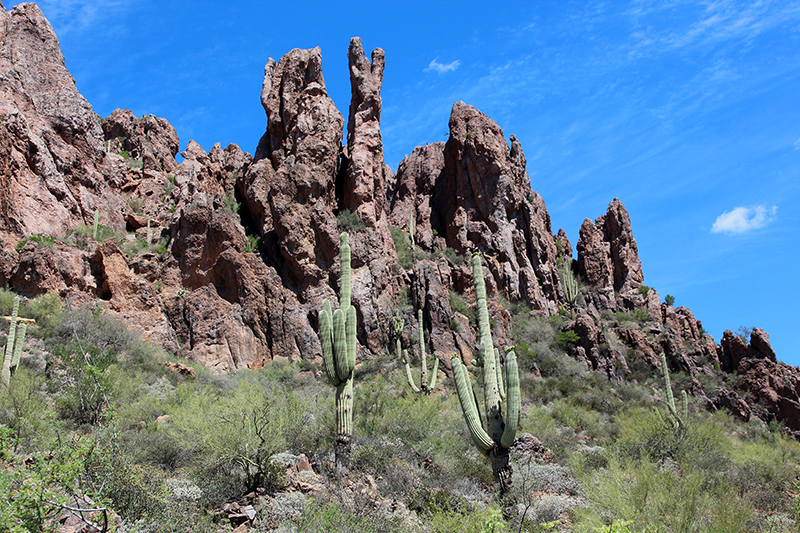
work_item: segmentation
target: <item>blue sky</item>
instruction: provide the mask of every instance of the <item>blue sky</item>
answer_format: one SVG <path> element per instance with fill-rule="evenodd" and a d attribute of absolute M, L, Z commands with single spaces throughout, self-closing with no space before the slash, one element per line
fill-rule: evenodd
<path fill-rule="evenodd" d="M 582 220 L 601 216 L 612 199 L 619 196 L 630 213 L 647 284 L 691 309 L 718 342 L 724 330 L 758 326 L 766 329 L 781 361 L 800 366 L 796 309 L 800 295 L 800 62 L 800 1 L 588 1 L 386 3 L 328 2 L 239 2 L 119 0 L 44 0 L 38 4 L 52 23 L 78 87 L 100 115 L 107 116 L 117 107 L 167 118 L 177 129 L 183 149 L 192 138 L 207 150 L 216 142 L 234 142 L 252 154 L 267 122 L 259 99 L 264 63 L 295 48 L 321 47 L 328 93 L 346 116 L 350 95 L 346 53 L 350 37 L 360 35 L 368 52 L 377 46 L 386 50 L 382 127 L 387 163 L 393 168 L 417 145 L 446 139 L 451 105 L 463 99 L 497 121 L 507 135 L 516 134 L 525 151 L 533 188 L 541 193 L 551 214 L 553 230 L 563 227 L 575 245 Z"/>

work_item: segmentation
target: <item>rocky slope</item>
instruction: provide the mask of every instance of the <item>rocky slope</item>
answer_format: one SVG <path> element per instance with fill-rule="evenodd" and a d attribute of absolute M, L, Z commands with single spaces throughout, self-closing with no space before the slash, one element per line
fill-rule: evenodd
<path fill-rule="evenodd" d="M 0 10 L 0 283 L 28 297 L 55 290 L 72 305 L 101 299 L 128 324 L 169 350 L 222 372 L 263 365 L 274 358 L 320 360 L 315 318 L 323 299 L 337 297 L 339 231 L 349 229 L 353 253 L 353 302 L 358 312 L 360 357 L 389 352 L 391 316 L 398 310 L 405 316 L 407 341 L 416 323 L 414 308 L 423 308 L 425 333 L 447 373 L 452 352 L 469 362 L 475 342 L 466 317 L 450 307 L 452 292 L 471 298 L 471 272 L 462 259 L 475 251 L 483 254 L 497 340 L 509 344 L 510 316 L 499 300 L 525 304 L 535 316 L 569 315 L 565 329 L 580 338 L 570 354 L 613 379 L 624 379 L 639 359 L 656 368 L 664 352 L 671 366 L 692 376 L 692 393 L 713 408 L 727 407 L 741 417 L 779 418 L 800 432 L 800 370 L 778 363 L 765 331 L 753 331 L 749 344 L 728 330 L 717 345 L 688 308 L 664 305 L 656 291 L 646 287 L 628 212 L 616 198 L 601 217 L 582 223 L 575 261 L 564 229 L 554 234 L 544 200 L 532 189 L 521 144 L 480 111 L 460 101 L 453 106 L 448 141 L 415 148 L 393 174 L 383 160 L 380 121 L 384 52 L 377 48 L 368 59 L 359 38 L 352 39 L 348 52 L 352 95 L 343 147 L 344 118 L 327 94 L 319 49 L 293 51 L 266 64 L 261 99 L 269 123 L 253 158 L 235 145 L 205 150 L 191 140 L 178 163 L 179 138 L 167 120 L 119 110 L 102 120 L 76 89 L 50 25 L 35 4 L 23 4 L 10 11 Z M 748 393 L 704 389 L 701 376 L 738 375 Z M 567 300 L 561 278 L 565 264 L 585 282 L 574 307 Z M 640 326 L 619 318 L 638 314 L 646 318 Z M 103 231 L 95 237 L 91 228 L 96 212 Z M 407 249 L 411 231 L 415 248 Z"/>

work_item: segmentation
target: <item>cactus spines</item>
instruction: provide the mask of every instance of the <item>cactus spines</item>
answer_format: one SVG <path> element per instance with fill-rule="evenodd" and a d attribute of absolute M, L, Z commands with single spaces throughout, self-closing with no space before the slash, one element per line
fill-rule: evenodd
<path fill-rule="evenodd" d="M 319 333 L 322 347 L 324 368 L 329 381 L 336 389 L 336 416 L 337 434 L 335 447 L 336 465 L 337 473 L 343 473 L 349 469 L 352 435 L 353 394 L 353 371 L 355 364 L 357 345 L 356 333 L 357 327 L 356 309 L 350 304 L 351 294 L 351 274 L 349 236 L 346 232 L 340 235 L 340 257 L 341 267 L 339 309 L 332 312 L 332 307 L 329 299 L 324 300 L 319 315 Z"/>
<path fill-rule="evenodd" d="M 494 479 L 500 485 L 500 494 L 505 494 L 511 486 L 511 467 L 509 461 L 509 449 L 513 442 L 519 427 L 521 404 L 519 378 L 515 352 L 512 347 L 505 350 L 505 391 L 503 390 L 503 371 L 501 364 L 499 351 L 493 345 L 480 255 L 475 254 L 472 259 L 474 283 L 478 309 L 478 324 L 480 337 L 479 352 L 479 360 L 482 368 L 486 418 L 485 426 L 482 422 L 476 398 L 466 369 L 456 355 L 452 361 L 453 372 L 459 398 L 472 439 L 480 451 L 491 460 Z M 505 392 L 506 414 L 504 419 L 502 405 L 504 396 Z"/>
<path fill-rule="evenodd" d="M 10 320 L 9 331 L 3 357 L 2 371 L 0 373 L 0 378 L 5 386 L 9 385 L 12 371 L 18 366 L 20 360 L 26 332 L 27 324 L 19 321 L 18 315 L 20 302 L 19 296 L 15 296 L 13 304 L 12 313 Z"/>
<path fill-rule="evenodd" d="M 672 425 L 674 429 L 679 430 L 684 427 L 688 416 L 688 397 L 685 390 L 682 391 L 682 407 L 680 413 L 676 407 L 674 397 L 671 386 L 671 382 L 665 354 L 661 354 L 662 369 L 665 383 L 665 392 L 667 399 L 668 419 L 664 418 L 665 423 Z"/>
<path fill-rule="evenodd" d="M 423 312 L 420 308 L 418 311 L 419 337 L 419 348 L 421 364 L 420 387 L 416 386 L 412 375 L 407 351 L 403 351 L 402 357 L 405 368 L 407 379 L 413 391 L 419 393 L 429 394 L 435 387 L 437 378 L 439 361 L 437 357 L 434 357 L 434 364 L 431 372 L 432 376 L 429 383 L 428 377 L 427 362 L 427 357 L 425 347 L 425 343 L 423 323 Z M 400 341 L 398 336 L 398 354 L 400 350 Z"/>

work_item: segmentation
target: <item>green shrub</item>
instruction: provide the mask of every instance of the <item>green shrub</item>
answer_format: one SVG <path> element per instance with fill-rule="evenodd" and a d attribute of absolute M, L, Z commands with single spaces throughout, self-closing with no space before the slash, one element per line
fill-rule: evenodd
<path fill-rule="evenodd" d="M 351 211 L 348 209 L 344 209 L 337 214 L 336 219 L 339 232 L 350 232 L 348 233 L 364 231 L 366 226 L 359 216 L 357 212 Z"/>
<path fill-rule="evenodd" d="M 222 199 L 223 206 L 226 212 L 231 216 L 236 216 L 239 212 L 241 208 L 241 203 L 237 201 L 233 192 L 229 192 L 231 193 L 226 194 Z"/>
<path fill-rule="evenodd" d="M 394 226 L 390 226 L 390 231 L 398 258 L 398 264 L 405 270 L 412 268 L 412 252 L 408 240 L 408 235 L 399 228 Z M 337 218 L 337 224 L 339 221 L 338 216 Z"/>
<path fill-rule="evenodd" d="M 668 306 L 673 307 L 675 302 L 675 298 L 673 295 L 667 294 L 665 297 L 664 303 Z"/>
<path fill-rule="evenodd" d="M 16 246 L 16 249 L 19 253 L 27 243 L 32 242 L 40 246 L 45 246 L 51 249 L 55 241 L 53 237 L 45 235 L 38 233 L 38 234 L 28 237 L 20 241 Z"/>
<path fill-rule="evenodd" d="M 646 297 L 649 293 L 650 289 L 651 288 L 645 285 L 640 285 L 637 290 L 640 295 Z"/>
<path fill-rule="evenodd" d="M 568 330 L 559 332 L 555 337 L 554 341 L 554 345 L 565 352 L 570 350 L 578 345 L 580 341 L 580 337 L 573 331 Z"/>

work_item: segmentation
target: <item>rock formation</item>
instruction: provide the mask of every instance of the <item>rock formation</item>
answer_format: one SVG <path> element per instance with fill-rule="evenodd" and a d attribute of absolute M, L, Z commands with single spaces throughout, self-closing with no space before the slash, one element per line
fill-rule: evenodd
<path fill-rule="evenodd" d="M 118 165 L 122 159 L 115 155 L 106 153 L 101 119 L 77 90 L 71 74 L 67 71 L 58 41 L 49 23 L 35 4 L 19 4 L 10 12 L 0 11 L 0 101 L 0 235 L 62 235 L 75 226 L 92 222 L 95 210 L 99 210 L 101 222 L 116 229 L 124 229 L 124 204 L 120 191 Z"/>
<path fill-rule="evenodd" d="M 180 146 L 176 131 L 166 120 L 118 109 L 103 121 L 77 91 L 51 27 L 35 4 L 21 4 L 9 12 L 0 9 L 0 256 L 0 283 L 29 298 L 53 290 L 74 305 L 101 300 L 127 324 L 172 352 L 221 372 L 261 366 L 276 358 L 321 360 L 316 317 L 322 300 L 337 295 L 339 232 L 348 229 L 352 248 L 352 301 L 358 313 L 360 356 L 390 353 L 390 318 L 398 311 L 405 319 L 404 342 L 420 326 L 446 373 L 454 351 L 470 362 L 476 341 L 466 315 L 474 297 L 471 271 L 464 259 L 475 251 L 483 254 L 493 336 L 500 347 L 510 345 L 511 315 L 500 303 L 502 297 L 540 317 L 565 316 L 562 331 L 575 333 L 570 355 L 611 379 L 625 379 L 644 368 L 657 369 L 663 352 L 671 369 L 689 374 L 691 393 L 712 408 L 728 408 L 740 418 L 780 419 L 800 433 L 800 370 L 779 363 L 765 331 L 755 329 L 748 341 L 726 330 L 718 346 L 689 309 L 663 304 L 657 292 L 646 286 L 629 215 L 620 200 L 614 199 L 603 216 L 583 222 L 573 262 L 573 247 L 563 229 L 554 236 L 544 200 L 532 189 L 521 144 L 478 110 L 460 101 L 451 108 L 449 140 L 415 148 L 394 173 L 384 163 L 380 124 L 384 53 L 377 48 L 368 59 L 359 38 L 351 39 L 348 55 L 352 95 L 347 124 L 347 145 L 342 146 L 344 119 L 326 92 L 320 49 L 290 51 L 278 62 L 268 59 L 260 98 L 269 123 L 253 158 L 235 145 L 212 147 L 209 152 L 190 140 L 179 164 L 175 159 Z M 559 273 L 572 265 L 585 283 L 574 302 L 566 300 Z M 702 376 L 738 376 L 745 389 L 704 391 Z M 95 211 L 100 215 L 97 236 L 92 227 Z M 415 309 L 423 309 L 423 324 L 417 324 Z"/>

